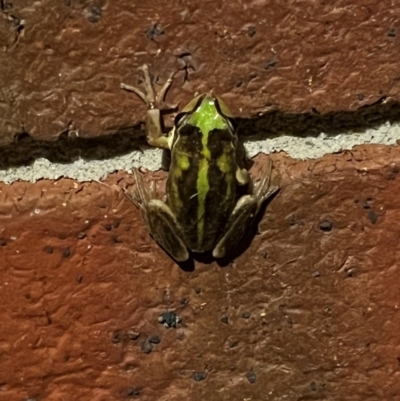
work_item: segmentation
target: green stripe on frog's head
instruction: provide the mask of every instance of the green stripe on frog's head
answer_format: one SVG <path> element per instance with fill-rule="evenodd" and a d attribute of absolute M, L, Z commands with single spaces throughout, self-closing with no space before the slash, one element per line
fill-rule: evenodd
<path fill-rule="evenodd" d="M 209 93 L 198 98 L 196 106 L 191 110 L 186 123 L 199 128 L 201 131 L 205 140 L 208 136 L 209 132 L 215 129 L 229 129 L 231 124 L 227 121 L 230 116 L 225 116 L 221 113 L 220 100 Z M 227 109 L 225 105 L 223 107 Z"/>

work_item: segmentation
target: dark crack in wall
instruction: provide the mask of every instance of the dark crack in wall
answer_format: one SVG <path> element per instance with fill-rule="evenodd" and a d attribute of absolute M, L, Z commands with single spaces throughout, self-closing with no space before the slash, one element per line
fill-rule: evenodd
<path fill-rule="evenodd" d="M 271 111 L 261 117 L 249 118 L 236 118 L 238 134 L 242 141 L 258 140 L 264 138 L 273 138 L 283 134 L 295 137 L 308 137 L 317 136 L 322 132 L 329 136 L 334 136 L 338 134 L 346 134 L 350 135 L 354 132 L 361 132 L 368 129 L 377 128 L 387 122 L 394 124 L 400 122 L 400 104 L 396 102 L 379 100 L 376 104 L 362 107 L 354 111 L 340 111 L 321 114 L 314 112 L 292 114 L 279 111 Z M 127 154 L 135 150 L 148 148 L 142 122 L 135 127 L 120 129 L 112 134 L 91 138 L 77 137 L 74 132 L 65 131 L 55 141 L 36 140 L 27 132 L 15 135 L 12 143 L 0 147 L 0 169 L 29 165 L 38 158 L 45 158 L 54 163 L 69 163 L 79 158 L 87 160 L 95 160 L 108 159 Z"/>

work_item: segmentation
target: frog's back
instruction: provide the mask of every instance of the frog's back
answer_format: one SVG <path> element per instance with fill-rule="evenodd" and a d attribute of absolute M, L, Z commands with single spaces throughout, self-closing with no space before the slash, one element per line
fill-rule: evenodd
<path fill-rule="evenodd" d="M 191 127 L 189 136 L 183 131 L 174 146 L 171 161 L 170 172 L 167 183 L 168 204 L 175 215 L 183 231 L 183 239 L 190 250 L 201 252 L 213 249 L 222 234 L 236 202 L 236 153 L 235 138 L 229 131 L 216 129 L 209 132 L 206 139 L 198 128 Z"/>

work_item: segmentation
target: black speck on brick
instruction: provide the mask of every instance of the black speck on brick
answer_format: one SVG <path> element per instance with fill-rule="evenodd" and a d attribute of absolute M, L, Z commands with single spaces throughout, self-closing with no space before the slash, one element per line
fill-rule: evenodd
<path fill-rule="evenodd" d="M 163 27 L 158 23 L 155 24 L 147 29 L 146 32 L 146 36 L 148 39 L 153 41 L 157 37 L 162 35 L 165 34 L 165 31 Z"/>
<path fill-rule="evenodd" d="M 161 341 L 160 337 L 157 335 L 150 335 L 148 339 L 150 343 L 155 344 L 159 344 Z"/>
<path fill-rule="evenodd" d="M 65 248 L 64 248 L 62 252 L 62 254 L 64 258 L 68 258 L 71 254 L 71 251 L 69 247 Z"/>
<path fill-rule="evenodd" d="M 246 374 L 246 378 L 248 379 L 249 383 L 254 384 L 256 382 L 257 376 L 255 372 L 251 371 L 247 373 Z"/>
<path fill-rule="evenodd" d="M 247 30 L 247 33 L 250 38 L 254 36 L 256 32 L 256 28 L 253 24 L 252 26 L 249 26 Z"/>
<path fill-rule="evenodd" d="M 326 220 L 321 222 L 320 221 L 319 226 L 320 230 L 324 232 L 330 232 L 332 230 L 332 226 L 333 226 L 332 222 Z"/>
<path fill-rule="evenodd" d="M 372 210 L 370 210 L 368 214 L 368 217 L 369 219 L 372 224 L 376 224 L 376 223 L 378 219 L 378 217 L 377 213 Z"/>
<path fill-rule="evenodd" d="M 113 333 L 112 338 L 112 342 L 115 344 L 119 343 L 120 341 L 121 343 L 121 333 L 118 331 L 117 331 Z"/>
<path fill-rule="evenodd" d="M 199 371 L 198 372 L 194 372 L 193 375 L 193 379 L 196 381 L 202 381 L 206 379 L 207 375 L 205 372 Z"/>
<path fill-rule="evenodd" d="M 392 38 L 396 37 L 396 29 L 392 28 L 387 32 L 387 36 Z"/>
<path fill-rule="evenodd" d="M 140 395 L 140 390 L 138 388 L 132 387 L 133 388 L 129 388 L 126 392 L 127 396 L 130 397 L 135 397 Z"/>
<path fill-rule="evenodd" d="M 52 254 L 53 252 L 53 247 L 49 246 L 45 246 L 44 249 L 43 249 L 45 253 Z"/>
<path fill-rule="evenodd" d="M 148 354 L 152 351 L 153 347 L 153 346 L 149 341 L 148 339 L 147 339 L 143 341 L 141 345 L 141 349 L 143 353 Z"/>

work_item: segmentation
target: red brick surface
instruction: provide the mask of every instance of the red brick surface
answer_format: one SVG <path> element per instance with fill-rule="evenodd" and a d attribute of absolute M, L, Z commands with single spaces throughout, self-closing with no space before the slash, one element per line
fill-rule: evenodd
<path fill-rule="evenodd" d="M 0 314 L 2 321 L 0 335 L 0 400 L 17 401 L 33 398 L 38 400 L 111 401 L 137 399 L 146 401 L 211 400 L 223 401 L 262 400 L 398 400 L 400 395 L 399 372 L 399 274 L 398 259 L 400 227 L 399 181 L 400 149 L 370 146 L 315 161 L 299 163 L 280 155 L 274 155 L 274 182 L 280 182 L 282 189 L 267 208 L 260 230 L 249 248 L 229 266 L 196 262 L 193 271 L 182 270 L 150 238 L 136 209 L 123 195 L 120 188 L 132 183 L 132 178 L 122 174 L 112 176 L 104 183 L 77 184 L 71 180 L 43 181 L 35 184 L 19 183 L 0 187 Z M 183 320 L 177 329 L 167 329 L 157 321 L 160 313 L 174 310 Z M 155 334 L 161 341 L 146 354 L 147 340 Z M 267 158 L 259 157 L 254 170 L 255 176 Z M 136 340 L 128 338 L 130 330 L 141 334 Z M 204 381 L 193 380 L 195 374 L 206 373 Z M 164 173 L 146 178 L 163 178 Z"/>
<path fill-rule="evenodd" d="M 249 117 L 273 109 L 289 112 L 355 110 L 362 106 L 388 99 L 400 100 L 399 71 L 400 54 L 398 37 L 400 5 L 390 0 L 280 1 L 273 0 L 241 1 L 129 1 L 125 0 L 105 1 L 48 0 L 36 2 L 24 1 L 3 4 L 3 17 L 0 22 L 0 144 L 11 143 L 15 134 L 26 132 L 36 139 L 55 140 L 63 131 L 83 137 L 110 134 L 125 128 L 137 126 L 144 119 L 144 106 L 138 98 L 119 89 L 121 81 L 135 85 L 138 81 L 137 67 L 147 62 L 161 84 L 172 72 L 180 70 L 168 99 L 183 104 L 192 98 L 194 93 L 212 90 L 226 99 L 238 116 Z"/>

